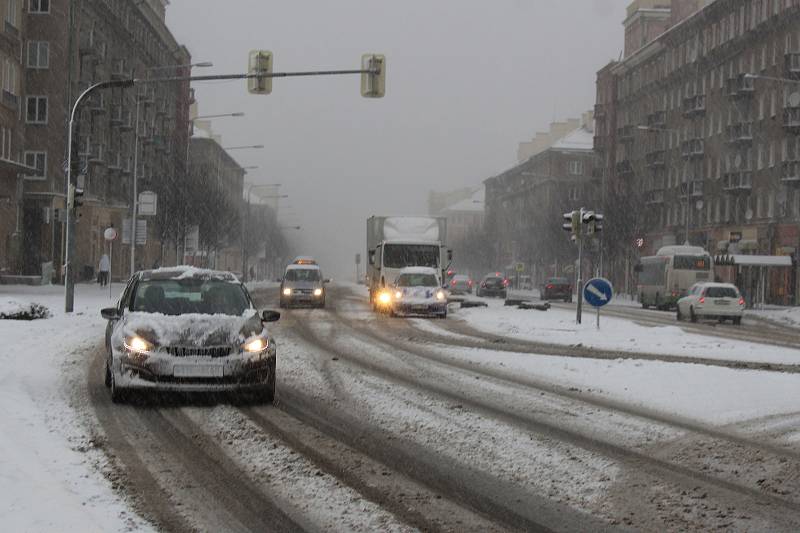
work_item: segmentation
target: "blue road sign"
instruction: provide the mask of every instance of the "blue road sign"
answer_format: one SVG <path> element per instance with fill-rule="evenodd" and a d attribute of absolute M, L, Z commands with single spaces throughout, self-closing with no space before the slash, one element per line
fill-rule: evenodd
<path fill-rule="evenodd" d="M 593 307 L 601 307 L 607 305 L 611 300 L 613 296 L 613 288 L 611 283 L 605 278 L 593 278 L 586 283 L 583 290 L 583 295 L 586 302 Z"/>

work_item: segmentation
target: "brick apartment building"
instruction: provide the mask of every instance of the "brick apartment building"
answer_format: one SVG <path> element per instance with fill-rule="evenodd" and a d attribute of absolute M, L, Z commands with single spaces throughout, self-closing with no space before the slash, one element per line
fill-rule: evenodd
<path fill-rule="evenodd" d="M 795 260 L 795 267 L 768 267 L 768 300 L 777 303 L 797 303 L 797 253 L 800 248 L 800 84 L 790 80 L 800 80 L 800 1 L 796 0 L 665 0 L 658 2 L 633 2 L 627 11 L 624 59 L 601 68 L 597 77 L 595 150 L 603 170 L 597 170 L 605 184 L 609 233 L 606 242 L 614 264 L 610 272 L 618 281 L 630 267 L 632 256 L 653 254 L 660 246 L 688 241 L 715 254 L 785 256 Z M 740 270 L 735 282 L 748 285 L 753 275 Z"/>
<path fill-rule="evenodd" d="M 119 0 L 0 0 L 7 22 L 0 38 L 0 53 L 8 56 L 3 70 L 4 90 L 0 108 L 0 134 L 8 129 L 13 140 L 3 144 L 3 157 L 39 170 L 24 174 L 15 196 L 8 186 L 17 177 L 0 167 L 0 230 L 4 239 L 0 267 L 4 272 L 40 275 L 43 263 L 62 264 L 64 239 L 65 171 L 68 117 L 72 102 L 92 83 L 104 80 L 188 74 L 191 58 L 187 50 L 176 42 L 165 23 L 166 0 L 125 1 Z M 168 186 L 175 190 L 175 181 L 185 180 L 191 93 L 187 82 L 126 89 L 108 89 L 94 95 L 79 111 L 75 133 L 77 182 L 85 191 L 85 206 L 79 210 L 76 236 L 78 273 L 89 276 L 105 249 L 102 230 L 111 225 L 122 229 L 124 219 L 130 216 L 134 172 L 138 171 L 138 191 L 165 192 Z M 151 266 L 175 248 L 163 246 L 163 234 L 155 220 L 148 220 L 147 245 L 140 246 L 138 266 Z M 114 278 L 127 276 L 130 248 L 117 240 L 114 252 Z M 7 214 L 12 209 L 20 212 L 16 239 L 9 236 Z M 14 57 L 22 58 L 22 64 L 8 66 Z M 9 14 L 10 5 L 15 5 L 19 16 Z M 20 116 L 16 125 L 11 118 Z"/>
<path fill-rule="evenodd" d="M 596 158 L 593 149 L 592 113 L 587 113 L 582 120 L 574 123 L 582 125 L 560 137 L 553 137 L 549 146 L 539 146 L 539 151 L 511 169 L 484 181 L 486 202 L 485 227 L 494 246 L 493 255 L 496 269 L 509 270 L 518 262 L 522 262 L 535 283 L 548 276 L 572 273 L 576 252 L 566 233 L 560 230 L 563 213 L 581 207 L 594 208 L 600 183 L 595 172 Z"/>

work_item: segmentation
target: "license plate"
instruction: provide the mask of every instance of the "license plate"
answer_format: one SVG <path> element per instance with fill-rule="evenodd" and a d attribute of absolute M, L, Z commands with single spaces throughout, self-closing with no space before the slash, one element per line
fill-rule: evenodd
<path fill-rule="evenodd" d="M 223 377 L 223 365 L 197 364 L 199 365 L 175 365 L 173 368 L 173 373 L 175 377 L 186 377 L 190 378 L 211 377 Z"/>
<path fill-rule="evenodd" d="M 729 305 L 729 301 L 727 300 L 715 300 L 715 304 L 720 305 Z"/>
<path fill-rule="evenodd" d="M 414 306 L 411 308 L 415 311 L 426 311 L 428 310 L 428 306 L 422 305 L 416 305 L 418 306 Z"/>

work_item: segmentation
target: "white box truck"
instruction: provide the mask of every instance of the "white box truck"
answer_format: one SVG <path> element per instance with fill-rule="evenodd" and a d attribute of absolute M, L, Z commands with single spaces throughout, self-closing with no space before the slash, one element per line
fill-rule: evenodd
<path fill-rule="evenodd" d="M 438 270 L 443 284 L 452 258 L 452 251 L 446 248 L 446 218 L 426 216 L 373 216 L 367 219 L 367 282 L 370 293 L 370 302 L 374 304 L 380 290 L 393 284 L 402 268 L 414 266 L 434 267 Z"/>

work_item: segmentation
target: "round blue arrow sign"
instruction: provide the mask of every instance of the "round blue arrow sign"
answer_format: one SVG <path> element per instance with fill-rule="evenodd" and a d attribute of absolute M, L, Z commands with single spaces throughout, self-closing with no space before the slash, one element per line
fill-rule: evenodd
<path fill-rule="evenodd" d="M 611 283 L 605 278 L 593 278 L 585 284 L 583 291 L 584 300 L 590 305 L 594 307 L 601 307 L 607 305 L 613 297 L 613 288 Z"/>

